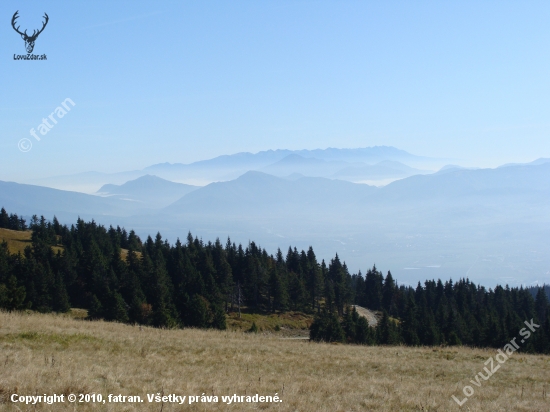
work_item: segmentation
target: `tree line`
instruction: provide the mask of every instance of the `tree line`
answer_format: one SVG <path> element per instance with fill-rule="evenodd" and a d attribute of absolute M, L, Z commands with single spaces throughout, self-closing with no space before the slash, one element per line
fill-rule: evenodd
<path fill-rule="evenodd" d="M 196 327 L 225 329 L 227 313 L 244 304 L 251 311 L 272 313 L 292 310 L 316 314 L 310 333 L 313 340 L 338 341 L 362 344 L 453 345 L 460 344 L 483 347 L 499 347 L 518 334 L 525 320 L 533 319 L 542 326 L 525 345 L 523 350 L 550 354 L 550 313 L 547 295 L 541 287 L 533 298 L 529 289 L 498 286 L 491 290 L 465 279 L 445 282 L 430 280 L 413 287 L 397 284 L 390 271 L 385 275 L 374 266 L 365 273 L 352 274 L 337 255 L 327 263 L 318 260 L 311 246 L 307 251 L 289 248 L 285 254 L 279 249 L 274 256 L 251 241 L 245 248 L 228 239 L 224 245 L 219 241 L 205 242 L 189 234 L 183 243 L 179 239 L 172 245 L 159 234 L 144 241 L 132 231 L 128 232 L 123 228 L 106 227 L 79 219 L 71 226 L 61 225 L 55 217 L 51 222 L 33 215 L 29 226 L 32 231 L 32 246 L 17 254 L 10 253 L 5 242 L 0 245 L 0 307 L 9 310 L 31 309 L 42 312 L 64 312 L 73 307 L 86 308 L 91 318 L 164 327 Z M 359 305 L 380 313 L 379 325 L 374 329 L 352 309 L 352 305 Z"/>
<path fill-rule="evenodd" d="M 548 299 L 550 299 L 550 285 L 543 284 L 542 286 L 538 285 L 539 286 L 533 286 L 527 287 L 527 290 L 532 294 L 533 298 L 536 298 L 537 294 L 538 294 L 540 289 L 544 290 Z"/>
<path fill-rule="evenodd" d="M 16 214 L 8 214 L 6 210 L 2 207 L 0 211 L 0 228 L 8 229 L 13 230 L 20 231 L 24 231 L 28 229 L 26 224 L 26 220 Z"/>

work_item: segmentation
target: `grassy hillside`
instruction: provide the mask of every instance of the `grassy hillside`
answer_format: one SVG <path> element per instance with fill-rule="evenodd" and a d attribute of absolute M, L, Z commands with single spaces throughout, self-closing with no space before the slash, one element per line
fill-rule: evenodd
<path fill-rule="evenodd" d="M 228 329 L 238 331 L 248 331 L 254 323 L 260 332 L 271 333 L 275 333 L 280 337 L 309 337 L 309 328 L 313 320 L 313 315 L 306 314 L 301 312 L 290 312 L 271 314 L 248 313 L 244 310 L 240 318 L 237 312 L 230 312 L 227 318 L 227 325 Z"/>
<path fill-rule="evenodd" d="M 194 330 L 163 330 L 112 323 L 83 321 L 62 315 L 0 313 L 0 411 L 33 410 L 41 411 L 90 410 L 125 411 L 207 411 L 211 410 L 346 411 L 546 411 L 550 409 L 550 398 L 545 396 L 550 378 L 550 356 L 514 354 L 488 381 L 481 380 L 481 387 L 474 386 L 475 393 L 461 409 L 451 398 L 453 394 L 462 399 L 462 389 L 476 373 L 483 370 L 484 363 L 496 351 L 461 348 L 429 348 L 373 347 L 311 343 L 307 341 L 279 339 L 267 334 L 250 334 L 234 331 Z M 19 395 L 87 393 L 137 395 L 146 400 L 142 404 L 122 403 L 102 406 L 90 404 L 62 404 L 29 406 L 10 403 L 9 396 L 16 391 Z M 146 394 L 160 393 L 181 395 L 273 395 L 278 392 L 283 403 L 227 405 L 223 403 L 186 405 L 147 403 Z"/>
<path fill-rule="evenodd" d="M 28 246 L 32 246 L 31 239 L 32 231 L 16 231 L 8 229 L 0 228 L 0 243 L 4 241 L 7 242 L 10 253 L 16 254 L 19 252 L 23 253 L 24 249 Z M 125 260 L 128 254 L 128 250 L 124 249 L 121 249 L 121 258 Z M 63 250 L 63 246 L 52 246 L 53 252 L 61 251 Z M 140 256 L 142 252 L 135 252 Z"/>
<path fill-rule="evenodd" d="M 8 244 L 8 247 L 11 253 L 23 252 L 26 246 L 31 246 L 31 239 L 32 231 L 17 231 L 8 229 L 0 228 L 0 243 L 5 240 Z"/>

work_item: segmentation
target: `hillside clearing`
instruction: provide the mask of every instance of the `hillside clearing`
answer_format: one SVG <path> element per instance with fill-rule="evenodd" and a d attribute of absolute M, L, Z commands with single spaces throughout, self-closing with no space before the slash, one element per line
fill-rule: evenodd
<path fill-rule="evenodd" d="M 0 228 L 0 243 L 4 241 L 8 244 L 8 249 L 11 254 L 23 253 L 27 246 L 32 247 L 32 230 L 22 231 L 18 231 L 2 228 Z M 129 253 L 127 249 L 121 249 L 121 259 L 125 260 Z M 52 246 L 53 253 L 57 253 L 59 251 L 63 251 L 64 248 L 61 246 Z M 141 252 L 136 252 L 137 256 L 141 256 Z"/>
<path fill-rule="evenodd" d="M 146 395 L 157 393 L 184 395 L 251 395 L 281 395 L 282 403 L 243 403 L 233 407 L 222 403 L 183 405 L 164 403 L 162 411 L 246 410 L 317 411 L 447 411 L 461 410 L 450 395 L 463 399 L 462 389 L 477 372 L 483 371 L 484 362 L 497 351 L 462 348 L 436 348 L 372 347 L 348 345 L 320 344 L 299 340 L 280 340 L 266 335 L 227 331 L 186 329 L 182 330 L 166 330 L 112 323 L 77 320 L 64 315 L 12 313 L 0 312 L 0 348 L 2 369 L 0 373 L 0 411 L 35 410 L 75 410 L 75 406 L 68 403 L 30 406 L 10 403 L 9 396 L 15 392 L 21 395 L 87 393 L 138 395 L 146 399 Z M 550 378 L 550 356 L 514 354 L 488 381 L 483 381 L 462 409 L 473 411 L 546 411 L 550 409 L 550 398 L 545 396 Z M 138 411 L 160 411 L 161 404 L 144 402 L 140 404 L 127 403 L 99 405 L 81 403 L 77 410 Z"/>
<path fill-rule="evenodd" d="M 13 254 L 22 253 L 27 246 L 32 246 L 31 238 L 32 234 L 32 231 L 18 231 L 2 228 L 0 228 L 0 243 L 4 241 L 7 242 L 9 251 Z"/>
<path fill-rule="evenodd" d="M 236 331 L 249 331 L 253 323 L 257 326 L 259 333 L 271 333 L 275 334 L 279 337 L 291 337 L 298 338 L 309 337 L 309 328 L 315 316 L 299 312 L 291 312 L 262 314 L 242 312 L 240 319 L 237 312 L 230 312 L 227 317 L 227 325 L 228 329 Z"/>

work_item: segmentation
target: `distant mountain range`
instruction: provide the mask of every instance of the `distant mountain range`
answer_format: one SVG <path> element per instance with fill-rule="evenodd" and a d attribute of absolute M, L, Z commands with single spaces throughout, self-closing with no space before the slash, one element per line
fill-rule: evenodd
<path fill-rule="evenodd" d="M 296 173 L 312 177 L 332 177 L 343 169 L 358 168 L 357 174 L 350 181 L 365 180 L 374 175 L 361 173 L 360 168 L 385 161 L 406 162 L 414 164 L 437 160 L 411 154 L 393 147 L 379 146 L 375 147 L 356 149 L 337 149 L 331 148 L 323 150 L 273 150 L 260 152 L 255 154 L 243 153 L 227 156 L 222 156 L 209 160 L 187 164 L 160 164 L 151 166 L 145 169 L 153 174 L 172 180 L 178 181 L 185 177 L 209 177 L 211 181 L 225 181 L 234 179 L 248 171 L 256 170 L 279 176 L 286 176 Z M 374 168 L 379 171 L 374 173 L 376 178 L 381 179 L 398 176 L 403 177 L 416 173 L 416 169 L 410 168 L 406 173 L 402 166 L 399 174 L 393 168 L 389 174 L 385 174 L 382 168 Z M 343 180 L 348 180 L 344 173 Z"/>
<path fill-rule="evenodd" d="M 311 245 L 324 257 L 338 253 L 352 269 L 375 263 L 381 268 L 391 269 L 404 282 L 427 277 L 467 277 L 487 285 L 498 283 L 542 282 L 550 277 L 550 162 L 543 161 L 490 169 L 473 170 L 451 167 L 434 174 L 411 176 L 380 187 L 321 177 L 303 176 L 297 172 L 280 178 L 260 171 L 248 171 L 236 179 L 212 183 L 200 188 L 167 181 L 155 176 L 144 176 L 124 184 L 103 186 L 98 196 L 0 181 L 0 206 L 20 215 L 43 214 L 50 219 L 55 214 L 62 221 L 72 223 L 77 216 L 102 222 L 124 225 L 144 235 L 160 232 L 171 240 L 185 237 L 189 230 L 207 240 L 230 237 L 239 242 L 255 241 L 274 252 L 278 246 L 284 249 L 291 244 L 303 249 Z M 293 156 L 280 159 L 282 165 L 296 163 L 316 167 L 340 161 Z M 403 167 L 385 160 L 380 166 Z"/>
<path fill-rule="evenodd" d="M 550 190 L 550 162 L 537 163 L 491 169 L 477 169 L 449 168 L 443 173 L 413 176 L 399 180 L 381 188 L 334 179 L 296 175 L 292 178 L 283 178 L 256 171 L 247 172 L 234 180 L 214 183 L 201 187 L 171 182 L 156 176 L 146 175 L 121 185 L 108 184 L 101 187 L 97 196 L 9 182 L 1 182 L 0 202 L 13 209 L 54 211 L 118 216 L 164 208 L 163 212 L 177 214 L 189 209 L 197 213 L 228 213 L 232 211 L 261 215 L 271 211 L 289 207 L 308 212 L 324 210 L 334 214 L 355 204 L 361 208 L 381 204 L 394 207 L 400 204 L 412 205 L 434 199 L 454 202 L 481 196 L 486 196 L 485 202 L 494 200 L 501 196 L 516 196 L 518 200 L 526 196 L 545 198 Z M 322 161 L 315 159 L 307 159 L 315 164 Z M 382 162 L 395 166 L 395 162 Z"/>
<path fill-rule="evenodd" d="M 420 173 L 428 172 L 414 169 L 415 165 L 433 165 L 441 163 L 439 159 L 417 156 L 393 147 L 378 146 L 366 148 L 353 149 L 281 150 L 271 150 L 254 153 L 240 153 L 222 156 L 189 164 L 177 163 L 165 163 L 149 166 L 144 169 L 110 174 L 95 172 L 89 172 L 72 175 L 35 179 L 27 183 L 67 190 L 73 190 L 94 193 L 105 184 L 121 185 L 128 181 L 149 174 L 171 181 L 193 185 L 203 186 L 212 182 L 232 180 L 249 171 L 262 171 L 279 176 L 286 176 L 298 173 L 306 176 L 317 177 L 331 177 L 355 182 L 382 183 Z M 392 165 L 379 162 L 393 161 Z"/>
<path fill-rule="evenodd" d="M 283 177 L 298 173 L 304 176 L 333 178 L 360 183 L 374 183 L 383 181 L 389 179 L 393 180 L 406 177 L 417 174 L 433 173 L 430 171 L 426 171 L 413 168 L 394 160 L 384 160 L 372 165 L 366 164 L 363 162 L 347 162 L 339 160 L 322 160 L 315 158 L 303 157 L 297 154 L 291 154 L 276 162 L 261 169 L 261 171 L 275 176 Z"/>
<path fill-rule="evenodd" d="M 188 194 L 163 210 L 167 215 L 200 216 L 208 219 L 259 218 L 278 219 L 291 221 L 296 216 L 325 216 L 332 219 L 344 219 L 354 222 L 363 221 L 365 216 L 378 217 L 382 223 L 386 218 L 393 222 L 414 219 L 418 222 L 425 218 L 432 222 L 438 219 L 443 222 L 460 220 L 455 213 L 473 219 L 482 218 L 492 220 L 496 215 L 515 211 L 507 219 L 514 222 L 519 218 L 533 218 L 528 211 L 536 205 L 543 205 L 547 200 L 550 211 L 550 163 L 534 166 L 517 166 L 504 168 L 471 170 L 460 169 L 441 174 L 418 175 L 397 181 L 381 188 L 325 178 L 305 177 L 294 179 L 284 179 L 260 172 L 248 172 L 233 181 L 213 183 Z"/>

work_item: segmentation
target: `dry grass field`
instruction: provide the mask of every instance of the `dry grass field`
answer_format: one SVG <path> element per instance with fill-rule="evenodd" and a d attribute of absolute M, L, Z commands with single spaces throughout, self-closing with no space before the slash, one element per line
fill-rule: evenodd
<path fill-rule="evenodd" d="M 450 398 L 453 394 L 462 399 L 462 389 L 476 373 L 483 370 L 485 359 L 495 354 L 495 350 L 478 350 L 463 348 L 364 347 L 351 345 L 318 344 L 306 341 L 280 339 L 274 335 L 250 334 L 237 331 L 187 330 L 164 330 L 111 323 L 86 321 L 65 315 L 12 313 L 0 312 L 0 411 L 192 411 L 228 410 L 329 411 L 550 411 L 550 397 L 544 396 L 550 377 L 550 357 L 518 354 L 512 357 L 490 378 L 475 389 L 475 393 L 461 408 Z M 9 401 L 12 393 L 23 395 L 86 393 L 141 396 L 144 403 L 69 403 L 26 405 Z M 147 393 L 220 396 L 219 403 L 199 403 L 180 405 L 172 403 L 147 403 Z M 280 395 L 282 403 L 244 403 L 228 405 L 221 402 L 221 395 Z M 82 316 L 81 312 L 75 312 L 74 317 Z"/>
<path fill-rule="evenodd" d="M 23 253 L 27 246 L 32 246 L 32 231 L 16 231 L 8 229 L 0 228 L 0 243 L 4 241 L 8 244 L 8 249 L 12 254 Z M 128 254 L 128 250 L 124 249 L 121 249 L 121 257 L 124 261 Z M 52 250 L 56 253 L 59 251 L 63 251 L 63 246 L 52 246 Z M 141 252 L 137 252 L 137 256 L 141 256 Z"/>
<path fill-rule="evenodd" d="M 308 315 L 301 312 L 291 312 L 267 314 L 248 313 L 245 309 L 239 319 L 238 312 L 230 312 L 227 317 L 227 327 L 231 330 L 244 332 L 250 330 L 254 322 L 260 332 L 270 333 L 274 333 L 279 337 L 309 337 L 309 328 L 314 319 L 314 315 Z"/>
<path fill-rule="evenodd" d="M 6 241 L 8 245 L 10 252 L 15 254 L 19 252 L 23 253 L 24 249 L 28 246 L 32 246 L 31 239 L 32 231 L 16 231 L 8 229 L 0 228 L 0 243 Z"/>

